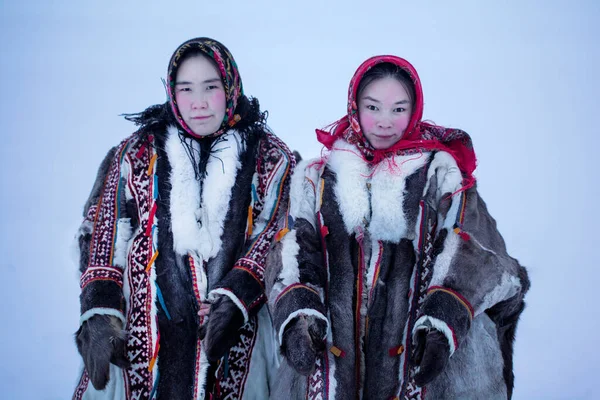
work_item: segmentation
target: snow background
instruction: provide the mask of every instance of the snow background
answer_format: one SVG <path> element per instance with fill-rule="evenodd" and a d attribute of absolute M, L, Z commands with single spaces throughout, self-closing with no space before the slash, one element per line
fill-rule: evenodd
<path fill-rule="evenodd" d="M 132 132 L 134 127 L 119 116 L 166 100 L 162 82 L 170 55 L 181 42 L 196 36 L 212 36 L 230 48 L 240 67 L 246 93 L 255 96 L 270 113 L 269 125 L 290 147 L 311 158 L 321 151 L 313 132 L 345 114 L 347 85 L 357 66 L 369 56 L 388 53 L 407 58 L 419 71 L 425 94 L 425 117 L 445 126 L 460 127 L 471 134 L 479 160 L 479 189 L 498 223 L 511 254 L 529 269 L 532 286 L 518 331 L 515 353 L 516 399 L 599 399 L 597 359 L 600 355 L 596 287 L 599 277 L 598 199 L 597 150 L 600 144 L 597 124 L 600 62 L 600 3 L 593 1 L 451 1 L 386 1 L 210 1 L 16 1 L 0 0 L 0 138 L 0 272 L 2 279 L 0 294 L 0 397 L 7 399 L 70 399 L 81 363 L 71 336 L 78 326 L 78 273 L 68 250 L 99 163 L 107 150 Z"/>

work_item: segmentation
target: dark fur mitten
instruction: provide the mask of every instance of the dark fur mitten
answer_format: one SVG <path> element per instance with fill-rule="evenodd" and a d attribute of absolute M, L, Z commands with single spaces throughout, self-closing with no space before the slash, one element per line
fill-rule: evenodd
<path fill-rule="evenodd" d="M 325 350 L 325 343 L 324 339 L 326 332 L 326 321 L 312 316 L 301 315 L 289 322 L 283 334 L 281 350 L 283 354 L 287 359 L 289 364 L 299 373 L 303 375 L 308 375 L 313 371 L 317 354 Z"/>
<path fill-rule="evenodd" d="M 239 329 L 244 325 L 244 317 L 241 311 L 235 303 L 227 296 L 220 296 L 211 306 L 208 322 L 200 327 L 199 336 L 203 339 L 207 358 L 210 362 L 214 362 L 220 359 L 239 339 Z"/>
<path fill-rule="evenodd" d="M 109 371 L 110 362 L 122 368 L 126 368 L 130 365 L 126 358 L 125 347 L 127 336 L 126 331 L 123 330 L 121 321 L 117 318 L 113 316 L 103 315 L 94 315 L 84 323 L 76 333 L 76 343 L 78 350 L 82 357 L 90 379 L 94 387 L 98 390 L 103 390 L 110 378 Z"/>
<path fill-rule="evenodd" d="M 435 329 L 427 330 L 423 329 L 418 331 L 415 335 L 415 346 L 413 354 L 413 360 L 415 365 L 420 367 L 414 377 L 415 383 L 419 386 L 424 386 L 434 380 L 443 370 L 447 364 L 450 354 L 450 348 L 446 336 L 441 332 Z"/>

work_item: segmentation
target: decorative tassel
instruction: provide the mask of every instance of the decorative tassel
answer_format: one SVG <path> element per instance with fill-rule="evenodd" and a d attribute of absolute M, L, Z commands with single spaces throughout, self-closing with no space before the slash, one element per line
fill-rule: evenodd
<path fill-rule="evenodd" d="M 469 241 L 470 239 L 470 235 L 464 231 L 462 230 L 461 230 L 458 226 L 454 228 L 454 232 L 465 241 Z"/>
<path fill-rule="evenodd" d="M 247 226 L 247 237 L 249 237 L 252 235 L 253 229 L 253 209 L 251 205 L 248 207 Z"/>
<path fill-rule="evenodd" d="M 156 213 L 157 209 L 157 203 L 154 203 L 150 212 L 149 218 L 148 219 L 148 223 L 146 229 L 146 236 L 150 237 L 152 232 L 152 228 L 154 217 Z"/>
<path fill-rule="evenodd" d="M 321 236 L 324 237 L 328 235 L 329 233 L 328 227 L 324 225 L 321 228 Z"/>
<path fill-rule="evenodd" d="M 154 353 L 154 354 L 151 360 L 150 361 L 148 369 L 150 371 L 152 371 L 154 367 L 158 354 L 158 352 L 160 348 L 160 344 L 158 342 Z"/>
<path fill-rule="evenodd" d="M 229 121 L 228 125 L 230 126 L 228 127 L 233 127 L 235 124 L 241 120 L 241 118 L 239 114 L 235 114 L 233 117 L 233 119 Z"/>
<path fill-rule="evenodd" d="M 143 153 L 146 149 L 146 145 L 144 142 L 136 154 L 136 156 L 139 160 L 142 157 Z"/>
<path fill-rule="evenodd" d="M 393 357 L 401 355 L 404 351 L 404 347 L 401 345 L 394 347 L 389 349 L 388 352 L 390 357 Z"/>
<path fill-rule="evenodd" d="M 147 171 L 147 175 L 150 176 L 153 174 L 153 169 L 158 155 L 156 152 L 152 157 L 150 161 L 149 166 Z"/>
<path fill-rule="evenodd" d="M 332 346 L 329 351 L 337 357 L 339 357 L 344 358 L 346 353 L 341 349 L 335 346 Z"/>
<path fill-rule="evenodd" d="M 286 234 L 289 233 L 290 230 L 286 227 L 284 227 L 276 234 L 276 238 L 274 239 L 278 242 L 281 241 Z"/>
<path fill-rule="evenodd" d="M 146 273 L 150 273 L 149 272 L 151 268 L 151 267 L 155 261 L 158 256 L 159 253 L 158 250 L 157 250 L 152 257 L 146 268 Z"/>
<path fill-rule="evenodd" d="M 168 320 L 170 321 L 171 319 L 170 313 L 169 313 L 165 303 L 164 298 L 160 289 L 160 288 L 157 283 L 155 283 L 157 294 L 158 299 L 161 306 L 166 315 Z"/>

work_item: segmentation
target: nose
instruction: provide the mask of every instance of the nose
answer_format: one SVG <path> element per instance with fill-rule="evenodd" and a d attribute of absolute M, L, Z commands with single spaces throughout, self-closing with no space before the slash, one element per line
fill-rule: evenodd
<path fill-rule="evenodd" d="M 208 103 L 205 97 L 201 95 L 199 95 L 194 97 L 191 104 L 193 109 L 204 109 L 208 108 Z"/>
<path fill-rule="evenodd" d="M 392 122 L 390 118 L 384 117 L 377 122 L 377 126 L 381 129 L 390 129 L 392 126 Z"/>

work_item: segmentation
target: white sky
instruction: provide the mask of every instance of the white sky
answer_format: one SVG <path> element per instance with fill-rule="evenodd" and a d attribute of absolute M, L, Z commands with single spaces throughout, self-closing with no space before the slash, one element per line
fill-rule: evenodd
<path fill-rule="evenodd" d="M 209 36 L 223 42 L 232 51 L 240 68 L 246 92 L 259 98 L 274 131 L 293 148 L 310 158 L 321 151 L 313 131 L 345 114 L 347 85 L 355 69 L 366 57 L 387 52 L 411 60 L 421 75 L 425 99 L 425 117 L 439 124 L 463 129 L 471 134 L 479 160 L 479 187 L 513 255 L 529 268 L 532 286 L 517 335 L 515 357 L 516 399 L 598 399 L 599 320 L 597 290 L 599 258 L 598 177 L 592 170 L 600 143 L 598 130 L 600 51 L 600 3 L 592 1 L 412 1 L 301 1 L 297 2 L 233 1 L 14 1 L 0 0 L 0 136 L 0 272 L 3 279 L 0 292 L 0 397 L 8 399 L 65 399 L 71 396 L 80 363 L 71 334 L 77 329 L 79 312 L 77 268 L 70 259 L 69 248 L 97 168 L 106 151 L 133 131 L 133 126 L 118 116 L 166 100 L 162 84 L 170 54 L 181 42 L 195 36 Z"/>

